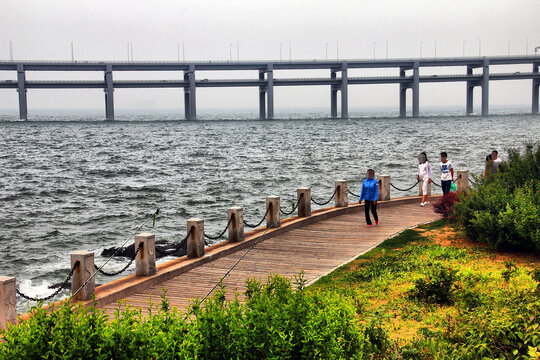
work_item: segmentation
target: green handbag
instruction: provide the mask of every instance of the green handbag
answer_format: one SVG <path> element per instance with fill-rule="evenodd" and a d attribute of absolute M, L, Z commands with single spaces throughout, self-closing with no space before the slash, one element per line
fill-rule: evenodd
<path fill-rule="evenodd" d="M 450 187 L 450 191 L 456 191 L 457 189 L 455 182 L 452 182 Z"/>

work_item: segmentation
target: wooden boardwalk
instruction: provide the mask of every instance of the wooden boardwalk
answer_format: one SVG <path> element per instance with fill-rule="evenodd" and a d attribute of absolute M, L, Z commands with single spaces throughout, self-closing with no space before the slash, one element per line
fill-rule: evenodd
<path fill-rule="evenodd" d="M 402 202 L 382 204 L 378 208 L 380 224 L 367 229 L 365 222 L 363 206 L 353 205 L 343 214 L 298 226 L 267 239 L 262 239 L 242 260 L 223 282 L 227 289 L 229 298 L 235 288 L 242 292 L 246 278 L 264 279 L 271 274 L 280 274 L 287 277 L 292 277 L 304 270 L 306 279 L 310 284 L 337 267 L 352 260 L 376 246 L 389 237 L 405 229 L 421 223 L 437 220 L 439 216 L 434 213 L 431 206 L 421 207 L 416 197 Z M 154 303 L 159 303 L 164 288 L 171 305 L 183 309 L 194 299 L 204 297 L 237 260 L 246 252 L 247 246 L 236 248 L 226 255 L 205 262 L 195 266 L 178 275 L 163 281 L 157 281 L 143 289 L 120 299 L 133 307 L 141 308 L 146 314 L 150 297 Z M 116 301 L 104 301 L 99 305 L 106 308 L 107 313 L 111 314 L 119 306 Z"/>

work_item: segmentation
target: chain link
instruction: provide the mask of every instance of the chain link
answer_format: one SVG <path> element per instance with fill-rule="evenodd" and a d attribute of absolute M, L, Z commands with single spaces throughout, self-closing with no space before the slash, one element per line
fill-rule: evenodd
<path fill-rule="evenodd" d="M 301 192 L 300 196 L 297 201 L 295 205 L 293 206 L 292 211 L 288 212 L 283 211 L 280 207 L 280 211 L 282 214 L 287 216 L 292 214 L 297 209 L 302 198 L 304 194 L 302 193 Z"/>
<path fill-rule="evenodd" d="M 270 208 L 269 206 L 266 210 L 266 212 L 260 222 L 256 225 L 255 225 L 250 224 L 244 220 L 244 224 L 246 227 L 255 228 L 259 227 L 263 222 L 267 216 L 269 212 Z"/>
<path fill-rule="evenodd" d="M 204 235 L 205 237 L 211 240 L 216 240 L 222 237 L 225 233 L 229 227 L 232 222 L 234 215 L 233 213 L 229 219 L 229 220 L 225 228 L 220 234 L 215 237 L 205 234 L 207 233 L 205 231 Z"/>
<path fill-rule="evenodd" d="M 335 196 L 339 187 L 336 187 L 332 195 L 329 200 L 323 203 L 320 203 L 316 201 L 312 198 L 311 197 L 311 201 L 317 205 L 322 206 L 326 205 L 332 201 L 332 200 Z"/>
<path fill-rule="evenodd" d="M 414 188 L 419 182 L 418 180 L 415 184 L 410 187 L 406 189 L 402 189 L 397 187 L 391 183 L 390 184 L 393 188 L 399 191 L 408 191 Z"/>
<path fill-rule="evenodd" d="M 133 257 L 121 270 L 114 272 L 110 273 L 103 270 L 101 268 L 94 264 L 94 268 L 101 274 L 107 276 L 116 276 L 126 271 L 133 262 L 141 249 L 143 244 L 141 242 L 138 247 Z"/>
<path fill-rule="evenodd" d="M 77 260 L 73 266 L 69 274 L 65 280 L 64 282 L 60 283 L 58 289 L 52 294 L 48 296 L 41 298 L 35 297 L 31 297 L 23 293 L 18 289 L 16 289 L 16 293 L 23 298 L 30 301 L 36 301 L 40 302 L 49 300 L 56 296 L 57 295 L 64 289 L 63 286 L 69 283 L 69 281 L 71 278 L 75 270 L 80 264 L 81 263 Z"/>
<path fill-rule="evenodd" d="M 441 185 L 436 183 L 433 179 L 432 179 L 431 183 L 438 187 L 441 187 Z"/>
<path fill-rule="evenodd" d="M 354 193 L 348 189 L 348 193 L 355 197 L 359 198 L 361 196 Z"/>

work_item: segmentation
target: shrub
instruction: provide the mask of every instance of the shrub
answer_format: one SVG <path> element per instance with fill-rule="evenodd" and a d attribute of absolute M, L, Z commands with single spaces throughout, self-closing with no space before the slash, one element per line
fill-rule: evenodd
<path fill-rule="evenodd" d="M 430 303 L 444 304 L 453 303 L 452 295 L 454 284 L 457 278 L 455 270 L 436 263 L 431 266 L 425 274 L 414 282 L 414 287 L 409 294 L 413 298 Z"/>
<path fill-rule="evenodd" d="M 454 220 L 454 204 L 460 200 L 456 192 L 452 191 L 447 194 L 438 200 L 434 205 L 434 211 L 437 213 L 442 215 L 444 219 L 450 220 Z"/>

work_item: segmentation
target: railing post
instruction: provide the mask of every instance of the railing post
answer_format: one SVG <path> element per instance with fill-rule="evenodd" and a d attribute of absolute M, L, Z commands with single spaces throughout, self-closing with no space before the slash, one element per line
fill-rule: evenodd
<path fill-rule="evenodd" d="M 228 220 L 232 218 L 231 222 L 228 229 L 228 241 L 231 243 L 244 241 L 244 237 L 243 208 L 241 207 L 232 207 L 228 209 Z"/>
<path fill-rule="evenodd" d="M 266 208 L 268 212 L 267 219 L 267 228 L 275 227 L 280 227 L 280 196 L 268 196 L 266 199 Z"/>
<path fill-rule="evenodd" d="M 90 300 L 95 291 L 95 278 L 92 276 L 94 272 L 94 253 L 87 251 L 78 251 L 71 254 L 71 270 L 77 261 L 80 263 L 74 271 L 71 280 L 71 288 L 72 294 L 77 294 L 72 298 L 75 300 Z M 81 288 L 86 282 L 86 284 L 81 290 Z"/>
<path fill-rule="evenodd" d="M 309 187 L 302 187 L 297 189 L 298 212 L 298 217 L 307 217 L 311 216 L 311 188 Z"/>
<path fill-rule="evenodd" d="M 378 177 L 379 185 L 379 201 L 383 201 L 390 200 L 390 175 L 381 175 Z"/>
<path fill-rule="evenodd" d="M 155 235 L 148 233 L 142 233 L 135 236 L 135 242 L 134 246 L 135 252 L 139 247 L 141 243 L 143 245 L 137 254 L 135 259 L 136 269 L 136 276 L 147 276 L 152 275 L 156 273 L 156 265 L 155 242 Z"/>
<path fill-rule="evenodd" d="M 196 218 L 192 218 L 187 221 L 187 231 L 191 231 L 187 240 L 187 258 L 198 258 L 204 256 L 205 252 L 204 231 L 204 220 Z"/>
<path fill-rule="evenodd" d="M 469 171 L 467 170 L 458 170 L 457 175 L 457 191 L 465 191 L 468 189 L 469 175 Z"/>
<path fill-rule="evenodd" d="M 419 196 L 423 196 L 422 182 L 421 180 L 418 184 L 419 190 Z M 432 185 L 430 181 L 427 186 L 428 192 L 428 196 L 431 196 L 432 192 L 431 193 Z"/>
<path fill-rule="evenodd" d="M 334 191 L 336 191 L 335 198 L 335 207 L 347 207 L 348 205 L 348 192 L 347 181 L 343 180 L 338 180 L 334 182 Z"/>
<path fill-rule="evenodd" d="M 16 279 L 13 277 L 0 276 L 0 329 L 7 329 L 8 323 L 15 324 L 17 320 L 16 301 Z"/>

